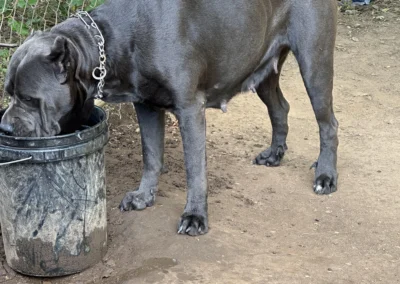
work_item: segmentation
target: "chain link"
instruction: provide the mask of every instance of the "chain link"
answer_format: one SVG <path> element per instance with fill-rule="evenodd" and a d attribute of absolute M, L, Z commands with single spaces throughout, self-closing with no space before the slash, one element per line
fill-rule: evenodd
<path fill-rule="evenodd" d="M 107 74 L 106 65 L 106 61 L 105 46 L 104 48 L 105 41 L 103 36 L 100 30 L 95 22 L 88 12 L 84 11 L 78 11 L 73 17 L 79 18 L 85 25 L 87 29 L 93 28 L 99 33 L 94 36 L 97 42 L 98 47 L 99 51 L 99 66 L 94 68 L 92 72 L 92 76 L 94 79 L 99 81 L 97 87 L 97 93 L 95 97 L 97 99 L 103 99 L 103 90 L 105 83 L 105 78 Z M 91 22 L 89 23 L 85 21 L 84 16 L 90 19 Z"/>

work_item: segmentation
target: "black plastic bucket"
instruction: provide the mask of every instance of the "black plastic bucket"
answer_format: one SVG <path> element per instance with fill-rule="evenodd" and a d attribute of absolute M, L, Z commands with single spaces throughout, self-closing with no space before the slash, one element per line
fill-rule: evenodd
<path fill-rule="evenodd" d="M 8 266 L 25 275 L 52 277 L 77 273 L 99 262 L 107 251 L 106 187 L 105 182 L 104 147 L 108 141 L 108 128 L 105 112 L 96 106 L 91 116 L 89 128 L 72 134 L 45 138 L 25 138 L 0 135 L 0 217 L 3 240 Z"/>

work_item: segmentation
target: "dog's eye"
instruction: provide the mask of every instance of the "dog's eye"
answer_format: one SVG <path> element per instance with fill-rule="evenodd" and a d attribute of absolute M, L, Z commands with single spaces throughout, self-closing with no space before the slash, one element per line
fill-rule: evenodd
<path fill-rule="evenodd" d="M 20 99 L 23 101 L 32 101 L 32 98 L 28 96 L 22 96 Z"/>

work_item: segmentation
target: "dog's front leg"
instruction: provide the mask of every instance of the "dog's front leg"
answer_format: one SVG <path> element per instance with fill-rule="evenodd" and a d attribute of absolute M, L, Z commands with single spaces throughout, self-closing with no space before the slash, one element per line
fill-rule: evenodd
<path fill-rule="evenodd" d="M 141 182 L 139 188 L 133 192 L 128 192 L 121 202 L 120 207 L 121 211 L 127 211 L 131 209 L 136 210 L 142 210 L 153 205 L 155 200 L 158 183 L 158 179 L 163 166 L 164 143 L 165 123 L 165 111 L 153 108 L 144 104 L 136 103 L 135 108 L 141 133 L 143 161 L 143 172 Z"/>
<path fill-rule="evenodd" d="M 180 127 L 183 144 L 188 188 L 186 205 L 178 226 L 178 233 L 194 236 L 207 233 L 208 229 L 207 200 L 207 183 L 206 160 L 206 133 L 205 110 L 205 99 L 203 95 L 198 95 L 195 100 L 188 106 L 180 108 L 176 112 Z"/>

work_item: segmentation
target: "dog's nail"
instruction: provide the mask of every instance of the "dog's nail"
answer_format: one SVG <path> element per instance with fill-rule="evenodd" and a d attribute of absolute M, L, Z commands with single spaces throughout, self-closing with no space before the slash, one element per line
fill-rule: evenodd
<path fill-rule="evenodd" d="M 228 101 L 224 100 L 221 102 L 221 106 L 220 107 L 224 114 L 225 113 L 227 112 L 227 102 Z"/>
<path fill-rule="evenodd" d="M 320 185 L 318 185 L 315 190 L 317 193 L 322 192 L 323 187 Z"/>
<path fill-rule="evenodd" d="M 181 234 L 183 230 L 183 226 L 180 226 L 179 231 L 178 229 L 178 234 Z"/>
<path fill-rule="evenodd" d="M 256 93 L 256 89 L 253 87 L 251 87 L 250 90 L 254 93 Z"/>
<path fill-rule="evenodd" d="M 192 228 L 188 227 L 185 232 L 186 233 L 188 233 L 191 229 Z"/>

